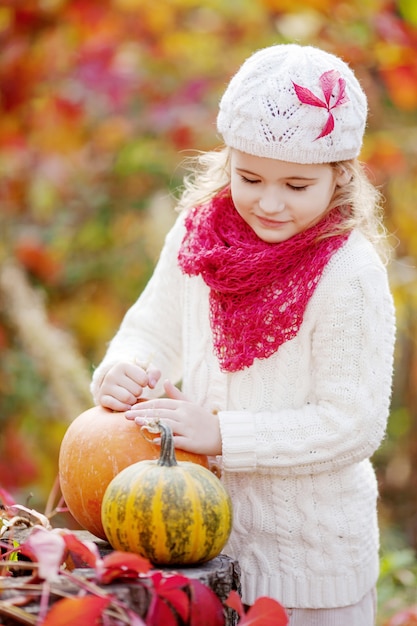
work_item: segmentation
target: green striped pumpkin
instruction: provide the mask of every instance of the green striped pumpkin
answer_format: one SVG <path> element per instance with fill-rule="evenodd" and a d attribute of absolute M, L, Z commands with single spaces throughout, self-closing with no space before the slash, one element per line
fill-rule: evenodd
<path fill-rule="evenodd" d="M 187 565 L 205 562 L 217 556 L 223 548 L 231 532 L 232 518 L 232 508 L 230 499 L 220 480 L 209 470 L 192 462 L 176 462 L 172 432 L 162 422 L 159 426 L 161 434 L 161 451 L 159 460 L 140 461 L 126 468 L 113 478 L 105 492 L 102 503 L 102 521 L 106 536 L 113 549 L 137 553 L 149 559 L 152 563 L 160 565 Z"/>

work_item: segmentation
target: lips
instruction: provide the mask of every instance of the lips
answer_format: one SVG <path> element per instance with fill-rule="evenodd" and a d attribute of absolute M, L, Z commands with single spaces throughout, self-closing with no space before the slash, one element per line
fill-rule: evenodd
<path fill-rule="evenodd" d="M 278 229 L 283 227 L 289 223 L 289 221 L 283 220 L 273 220 L 259 216 L 256 216 L 258 221 L 262 226 L 267 228 Z"/>

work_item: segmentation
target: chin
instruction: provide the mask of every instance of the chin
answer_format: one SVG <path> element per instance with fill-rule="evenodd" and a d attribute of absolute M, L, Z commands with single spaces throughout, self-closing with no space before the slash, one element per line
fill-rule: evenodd
<path fill-rule="evenodd" d="M 260 239 L 266 243 L 280 243 L 285 241 L 289 239 L 293 234 L 278 233 L 274 232 L 270 232 L 255 230 L 255 232 L 259 239 Z"/>

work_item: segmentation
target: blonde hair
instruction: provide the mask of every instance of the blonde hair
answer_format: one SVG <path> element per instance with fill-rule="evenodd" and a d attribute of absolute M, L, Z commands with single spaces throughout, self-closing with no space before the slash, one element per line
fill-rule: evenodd
<path fill-rule="evenodd" d="M 387 233 L 383 223 L 382 212 L 382 196 L 377 188 L 371 182 L 367 175 L 364 165 L 356 159 L 330 164 L 335 168 L 345 170 L 349 178 L 349 183 L 337 187 L 328 209 L 329 211 L 336 207 L 346 207 L 344 219 L 336 233 L 347 232 L 355 228 L 361 231 L 374 245 L 383 260 L 387 262 L 389 258 L 389 247 L 387 241 Z M 188 158 L 185 162 L 188 172 L 185 176 L 181 195 L 177 205 L 179 211 L 206 203 L 221 190 L 230 184 L 230 148 L 226 146 L 216 150 L 198 153 L 195 157 Z"/>

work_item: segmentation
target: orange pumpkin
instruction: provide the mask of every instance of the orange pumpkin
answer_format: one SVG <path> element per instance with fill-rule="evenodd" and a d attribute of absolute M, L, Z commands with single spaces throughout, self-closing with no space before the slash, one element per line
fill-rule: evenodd
<path fill-rule="evenodd" d="M 139 461 L 158 459 L 160 455 L 160 446 L 144 438 L 137 424 L 125 418 L 124 413 L 113 412 L 100 406 L 96 406 L 84 412 L 71 423 L 62 440 L 59 455 L 59 475 L 61 491 L 67 507 L 74 519 L 84 528 L 99 538 L 106 539 L 101 519 L 101 505 L 106 488 L 112 479 L 125 468 Z M 176 450 L 178 460 L 193 462 L 208 468 L 208 460 L 205 456 Z"/>

